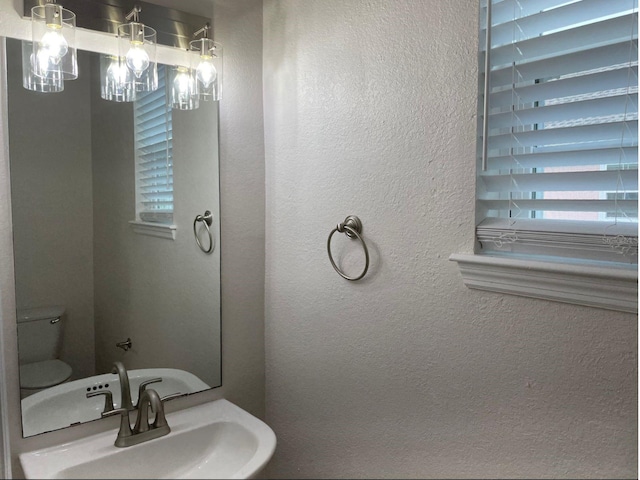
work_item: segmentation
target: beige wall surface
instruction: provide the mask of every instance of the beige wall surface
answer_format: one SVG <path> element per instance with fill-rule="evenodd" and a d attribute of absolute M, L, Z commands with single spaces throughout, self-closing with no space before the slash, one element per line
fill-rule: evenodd
<path fill-rule="evenodd" d="M 266 304 L 267 420 L 278 436 L 278 447 L 269 473 L 276 478 L 574 478 L 637 477 L 637 316 L 596 309 L 468 290 L 449 254 L 472 252 L 474 228 L 478 2 L 465 0 L 264 0 L 264 78 L 266 169 Z M 360 216 L 372 258 L 370 271 L 362 282 L 350 283 L 337 276 L 327 259 L 326 242 L 329 232 L 350 213 Z M 363 263 L 360 247 L 339 234 L 333 241 L 333 250 L 348 272 L 357 272 Z"/>

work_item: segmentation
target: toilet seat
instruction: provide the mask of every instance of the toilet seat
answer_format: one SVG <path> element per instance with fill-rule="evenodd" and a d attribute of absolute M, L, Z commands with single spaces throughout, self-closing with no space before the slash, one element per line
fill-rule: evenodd
<path fill-rule="evenodd" d="M 20 384 L 21 388 L 32 389 L 37 389 L 46 388 L 60 384 L 69 379 L 72 373 L 72 368 L 64 362 L 58 359 L 48 360 L 26 364 L 20 366 Z"/>

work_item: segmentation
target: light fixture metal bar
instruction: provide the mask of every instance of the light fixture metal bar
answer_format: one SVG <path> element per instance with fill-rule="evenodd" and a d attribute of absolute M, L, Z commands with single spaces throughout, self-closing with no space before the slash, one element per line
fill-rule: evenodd
<path fill-rule="evenodd" d="M 140 5 L 135 5 L 133 9 L 125 16 L 125 19 L 129 21 L 133 20 L 134 23 L 139 23 L 139 13 L 140 13 L 142 9 L 141 9 Z"/>
<path fill-rule="evenodd" d="M 196 37 L 201 34 L 203 35 L 203 38 L 209 38 L 209 31 L 211 27 L 209 23 L 206 23 L 203 27 L 193 33 L 193 36 Z"/>

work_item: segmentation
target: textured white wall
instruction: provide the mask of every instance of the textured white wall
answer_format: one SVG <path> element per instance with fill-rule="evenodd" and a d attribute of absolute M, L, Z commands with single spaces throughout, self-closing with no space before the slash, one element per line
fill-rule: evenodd
<path fill-rule="evenodd" d="M 279 438 L 270 474 L 276 478 L 485 477 L 631 477 L 637 475 L 637 318 L 631 315 L 465 289 L 455 264 L 446 260 L 451 253 L 473 251 L 477 67 L 477 2 L 466 0 L 264 0 L 264 70 L 267 221 L 266 228 L 266 304 L 267 420 Z M 325 244 L 329 231 L 349 213 L 360 216 L 372 255 L 372 266 L 365 280 L 352 284 L 339 277 L 329 265 Z M 336 238 L 333 247 L 351 273 L 362 264 L 357 245 L 342 238 Z"/>

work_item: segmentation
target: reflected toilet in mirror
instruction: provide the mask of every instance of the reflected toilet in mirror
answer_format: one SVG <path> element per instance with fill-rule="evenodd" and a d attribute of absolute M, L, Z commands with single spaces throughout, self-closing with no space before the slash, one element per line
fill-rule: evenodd
<path fill-rule="evenodd" d="M 19 347 L 20 393 L 23 398 L 40 391 L 60 384 L 69 380 L 72 374 L 71 366 L 59 359 L 62 339 L 63 321 L 65 310 L 63 306 L 52 306 L 19 310 L 17 314 Z"/>

